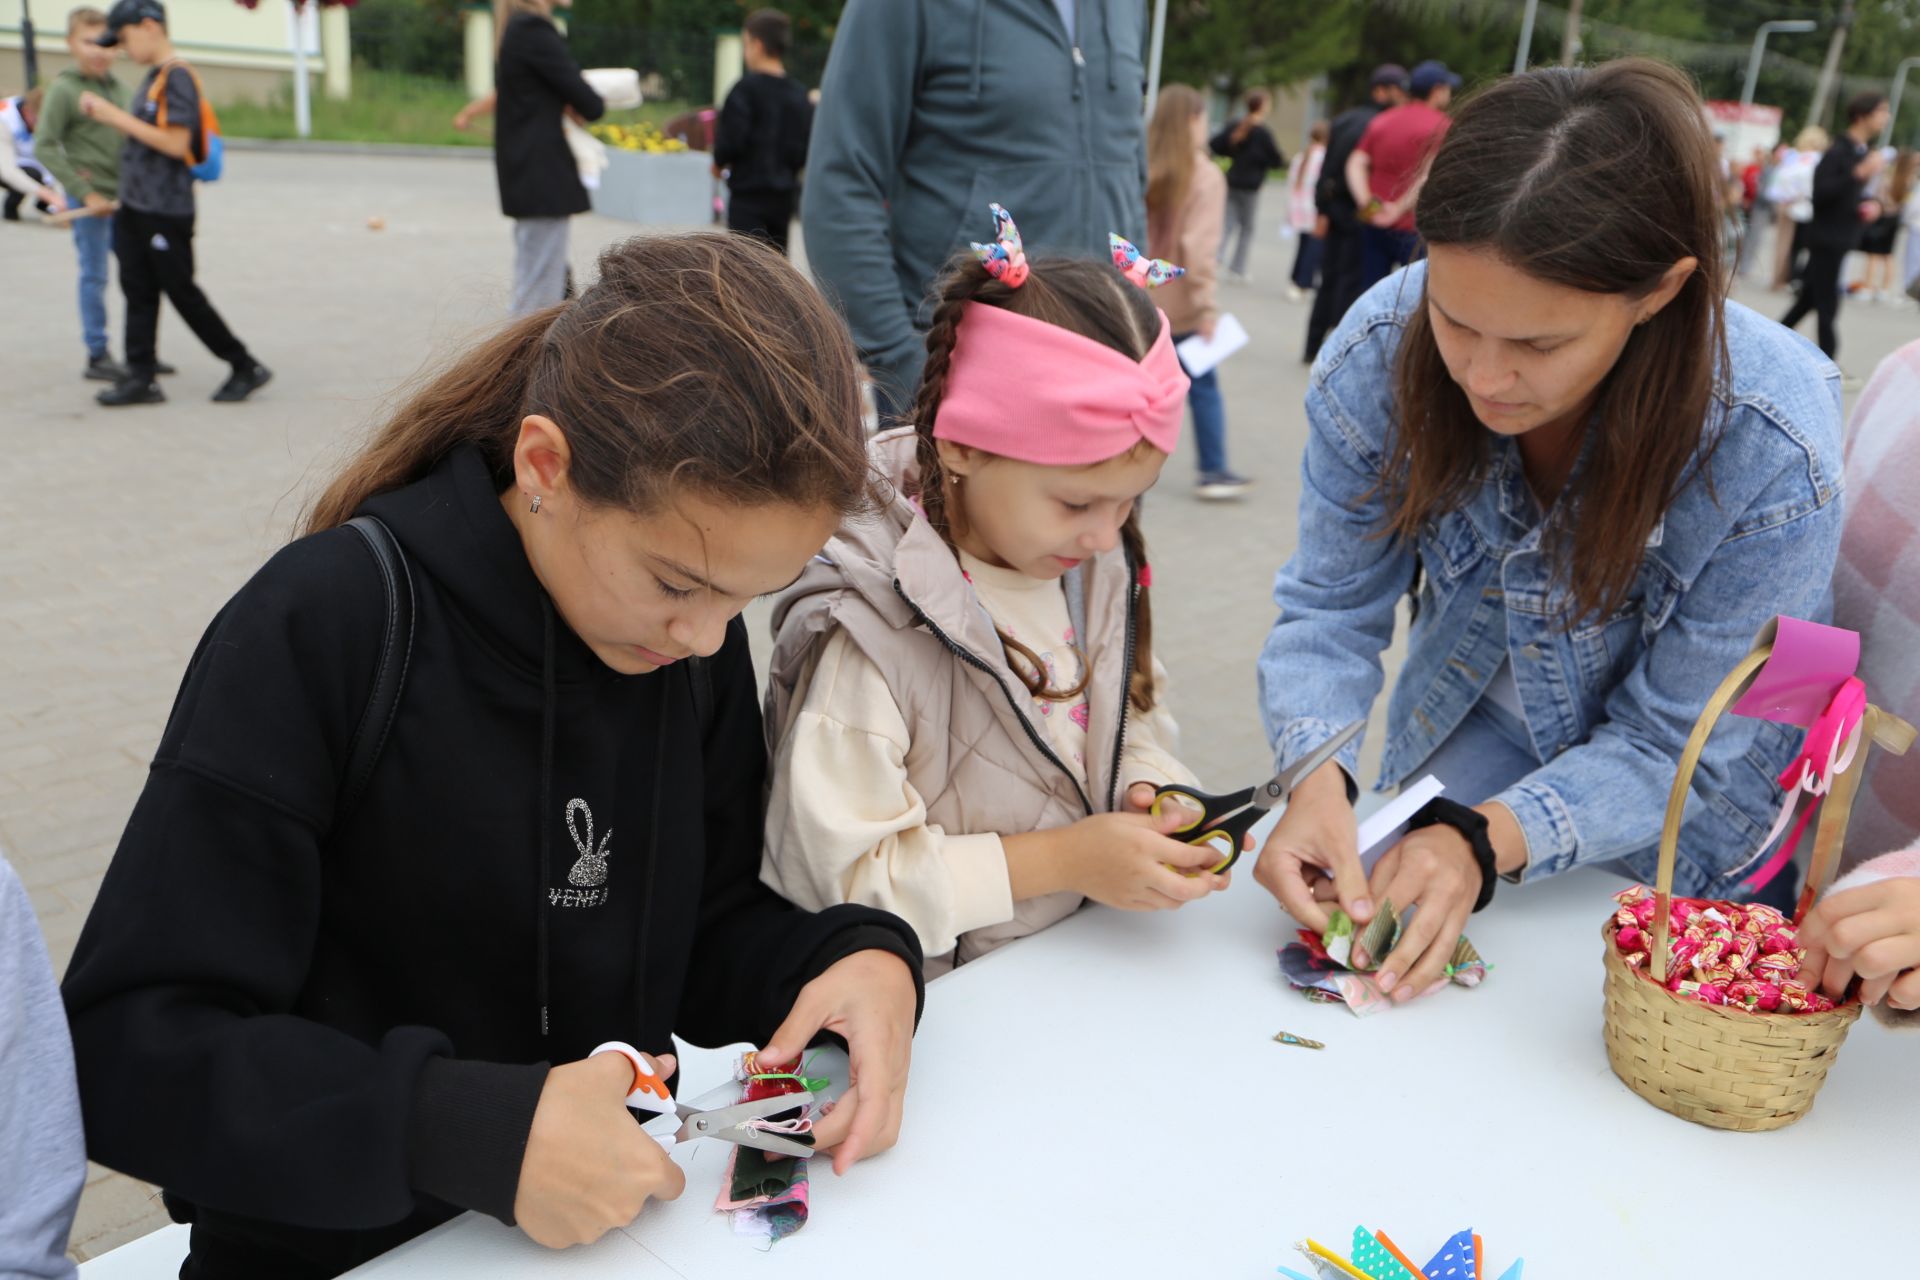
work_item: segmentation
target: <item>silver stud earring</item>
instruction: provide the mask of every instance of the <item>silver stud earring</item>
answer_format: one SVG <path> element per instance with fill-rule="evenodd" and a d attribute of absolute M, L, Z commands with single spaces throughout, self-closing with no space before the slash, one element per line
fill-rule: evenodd
<path fill-rule="evenodd" d="M 537 515 L 541 509 L 542 499 L 541 495 L 535 494 L 532 499 L 530 506 L 530 513 Z"/>

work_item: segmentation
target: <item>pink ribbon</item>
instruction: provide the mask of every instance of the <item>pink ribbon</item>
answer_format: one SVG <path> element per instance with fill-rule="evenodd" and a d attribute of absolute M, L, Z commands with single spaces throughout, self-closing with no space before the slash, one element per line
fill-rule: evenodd
<path fill-rule="evenodd" d="M 1158 313 L 1159 333 L 1146 356 L 1138 361 L 1110 347 L 1057 326 L 983 303 L 968 302 L 963 310 L 934 427 L 934 438 L 975 447 L 995 455 L 1048 466 L 1085 466 L 1123 455 L 1143 439 L 1166 454 L 1177 445 L 1189 383 L 1176 355 L 1166 314 Z"/>

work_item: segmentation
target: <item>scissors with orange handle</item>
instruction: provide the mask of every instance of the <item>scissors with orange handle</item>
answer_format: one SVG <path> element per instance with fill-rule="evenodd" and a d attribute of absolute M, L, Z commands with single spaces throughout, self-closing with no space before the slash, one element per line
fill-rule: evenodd
<path fill-rule="evenodd" d="M 1197 813 L 1193 820 L 1169 834 L 1194 845 L 1212 845 L 1222 861 L 1208 869 L 1215 874 L 1225 871 L 1237 861 L 1248 833 L 1269 811 L 1286 801 L 1299 783 L 1332 758 L 1365 729 L 1364 719 L 1350 724 L 1264 784 L 1225 795 L 1210 795 L 1180 784 L 1158 787 L 1150 811 L 1158 817 L 1169 800 Z"/>
<path fill-rule="evenodd" d="M 643 1054 L 625 1042 L 607 1042 L 595 1048 L 589 1057 L 608 1052 L 626 1057 L 633 1070 L 633 1084 L 625 1100 L 631 1110 L 675 1116 L 684 1122 L 677 1131 L 652 1134 L 665 1147 L 700 1138 L 712 1138 L 788 1156 L 805 1157 L 814 1153 L 810 1134 L 773 1132 L 750 1123 L 808 1106 L 815 1100 L 811 1091 L 793 1092 L 705 1111 L 675 1100 Z"/>

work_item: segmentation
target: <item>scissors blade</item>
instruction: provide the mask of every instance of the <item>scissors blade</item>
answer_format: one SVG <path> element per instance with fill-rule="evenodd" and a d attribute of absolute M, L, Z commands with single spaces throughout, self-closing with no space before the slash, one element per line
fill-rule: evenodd
<path fill-rule="evenodd" d="M 1364 719 L 1350 723 L 1314 750 L 1281 772 L 1259 789 L 1254 801 L 1255 807 L 1269 810 L 1288 798 L 1299 782 L 1333 758 L 1363 731 L 1366 723 Z"/>
<path fill-rule="evenodd" d="M 676 1136 L 682 1142 L 708 1137 L 789 1155 L 812 1155 L 813 1149 L 774 1133 L 746 1128 L 748 1122 L 810 1105 L 815 1099 L 811 1091 L 800 1091 L 736 1104 L 711 1110 L 703 1111 L 680 1102 L 675 1108 L 684 1122 Z"/>

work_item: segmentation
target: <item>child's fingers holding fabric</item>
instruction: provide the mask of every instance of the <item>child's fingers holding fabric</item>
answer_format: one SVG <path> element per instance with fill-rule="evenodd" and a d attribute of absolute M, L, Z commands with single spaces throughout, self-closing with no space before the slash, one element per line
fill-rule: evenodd
<path fill-rule="evenodd" d="M 848 1043 L 851 1087 L 815 1132 L 819 1149 L 834 1149 L 834 1170 L 842 1175 L 859 1159 L 889 1149 L 898 1138 L 910 1062 L 916 987 L 905 962 L 889 951 L 859 951 L 835 963 L 804 987 L 791 1012 L 758 1057 L 765 1066 L 780 1067 L 795 1061 L 822 1030 L 838 1034 Z"/>

